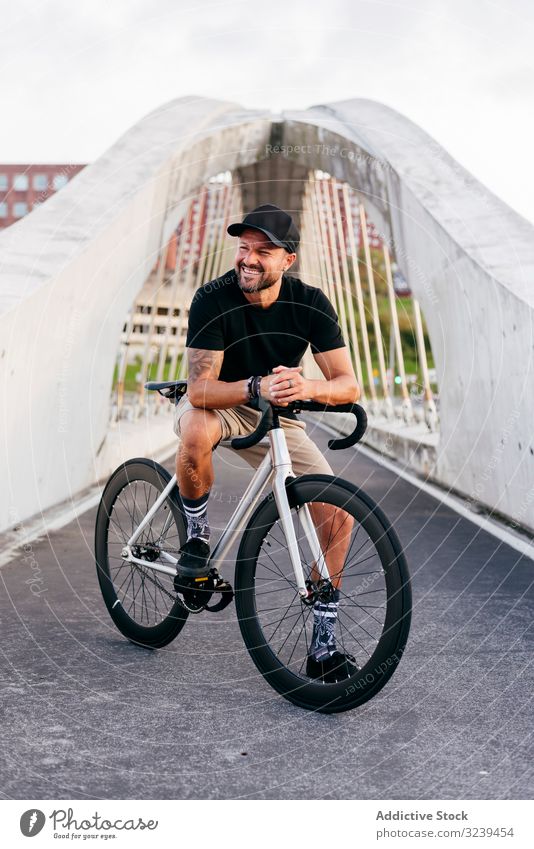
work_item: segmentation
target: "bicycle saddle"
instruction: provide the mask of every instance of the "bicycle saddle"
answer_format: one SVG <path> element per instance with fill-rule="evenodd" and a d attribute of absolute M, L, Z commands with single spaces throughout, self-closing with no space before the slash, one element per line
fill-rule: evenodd
<path fill-rule="evenodd" d="M 145 383 L 145 389 L 158 391 L 160 395 L 172 401 L 177 402 L 187 391 L 187 380 L 180 380 L 178 381 L 156 382 L 151 382 Z"/>

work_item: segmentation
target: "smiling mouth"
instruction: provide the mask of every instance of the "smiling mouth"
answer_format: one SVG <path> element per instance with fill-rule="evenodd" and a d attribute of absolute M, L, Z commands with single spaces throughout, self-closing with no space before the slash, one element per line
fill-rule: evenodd
<path fill-rule="evenodd" d="M 251 267 L 246 266 L 245 264 L 241 264 L 240 269 L 243 272 L 248 275 L 255 275 L 260 274 L 262 273 L 262 269 L 258 269 Z"/>

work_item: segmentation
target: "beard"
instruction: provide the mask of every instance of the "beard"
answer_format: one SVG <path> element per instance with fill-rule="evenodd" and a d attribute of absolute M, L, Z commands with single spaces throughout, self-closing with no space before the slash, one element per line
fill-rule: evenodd
<path fill-rule="evenodd" d="M 277 283 L 280 277 L 280 273 L 266 272 L 259 266 L 254 266 L 254 270 L 261 271 L 256 275 L 248 277 L 241 271 L 241 262 L 235 266 L 238 283 L 242 291 L 248 293 L 255 293 L 265 289 L 270 288 Z"/>

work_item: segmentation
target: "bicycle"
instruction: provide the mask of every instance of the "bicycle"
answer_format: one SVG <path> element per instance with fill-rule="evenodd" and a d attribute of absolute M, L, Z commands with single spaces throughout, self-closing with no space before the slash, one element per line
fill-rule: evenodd
<path fill-rule="evenodd" d="M 180 546 L 186 541 L 186 524 L 176 478 L 154 460 L 135 458 L 117 467 L 104 488 L 95 525 L 95 556 L 98 577 L 105 603 L 117 628 L 132 642 L 150 648 L 165 647 L 180 633 L 190 614 L 220 611 L 234 600 L 234 589 L 217 572 L 238 534 L 242 532 L 235 568 L 235 604 L 241 634 L 253 662 L 269 684 L 286 699 L 306 709 L 333 714 L 354 708 L 369 700 L 387 683 L 401 659 L 408 637 L 411 615 L 411 589 L 407 563 L 398 536 L 380 507 L 363 491 L 347 480 L 329 475 L 294 475 L 284 433 L 279 421 L 279 408 L 260 398 L 255 407 L 262 414 L 254 433 L 219 443 L 240 450 L 268 438 L 269 448 L 210 556 L 211 574 L 201 587 L 176 592 L 173 584 Z M 354 675 L 333 683 L 307 677 L 306 668 L 314 602 L 330 600 L 338 588 L 337 642 L 342 651 L 356 660 Z M 350 412 L 356 416 L 356 427 L 350 435 L 329 441 L 329 448 L 339 450 L 357 443 L 368 425 L 364 409 L 356 404 L 330 406 L 310 401 L 292 402 L 285 410 Z M 155 390 L 175 404 L 187 390 L 187 380 L 145 384 L 147 389 Z M 272 474 L 272 490 L 259 499 Z M 311 512 L 324 518 L 316 525 Z M 220 597 L 216 604 L 208 604 L 213 596 Z"/>

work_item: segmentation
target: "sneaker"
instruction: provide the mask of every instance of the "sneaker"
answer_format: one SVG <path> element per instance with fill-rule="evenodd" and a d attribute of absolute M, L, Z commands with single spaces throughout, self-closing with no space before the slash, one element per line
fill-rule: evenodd
<path fill-rule="evenodd" d="M 322 660 L 317 661 L 313 656 L 309 655 L 307 659 L 306 670 L 306 675 L 311 678 L 317 680 L 321 680 L 325 683 L 334 683 L 345 680 L 358 672 L 360 668 L 356 665 L 354 656 L 336 651 L 329 656 Z"/>
<path fill-rule="evenodd" d="M 195 579 L 205 579 L 209 574 L 210 568 L 209 563 L 210 547 L 204 540 L 194 537 L 186 541 L 179 551 L 180 555 L 177 566 L 177 576 L 181 577 Z"/>

